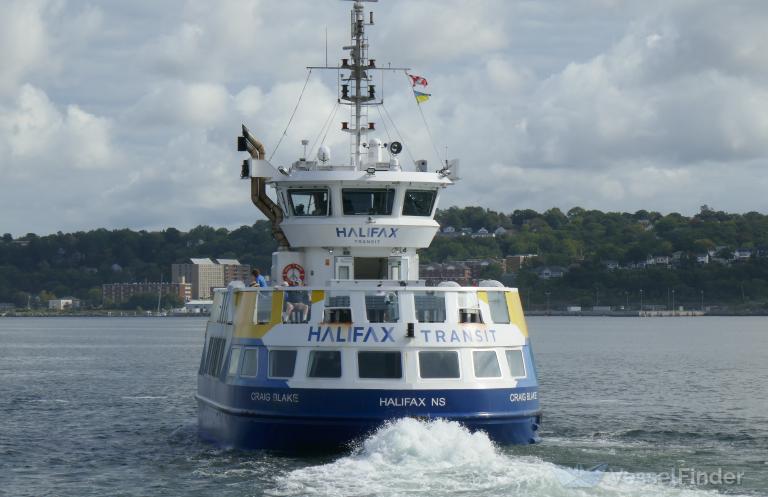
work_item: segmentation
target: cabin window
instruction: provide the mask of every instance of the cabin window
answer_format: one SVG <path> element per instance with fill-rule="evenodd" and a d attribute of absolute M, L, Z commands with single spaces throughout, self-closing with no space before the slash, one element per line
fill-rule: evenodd
<path fill-rule="evenodd" d="M 324 317 L 323 322 L 328 323 L 352 323 L 352 318 L 349 295 L 332 295 L 328 294 L 325 301 Z"/>
<path fill-rule="evenodd" d="M 236 376 L 239 368 L 240 363 L 241 347 L 232 347 L 230 354 L 229 364 L 227 376 Z"/>
<path fill-rule="evenodd" d="M 504 292 L 497 292 L 488 292 L 488 301 L 492 322 L 500 324 L 506 324 L 510 323 L 510 317 L 505 294 Z"/>
<path fill-rule="evenodd" d="M 460 378 L 459 357 L 457 351 L 419 351 L 419 363 L 420 377 L 427 379 L 451 379 Z"/>
<path fill-rule="evenodd" d="M 297 354 L 297 350 L 270 350 L 269 355 L 269 377 L 274 378 L 290 378 L 294 376 L 295 365 Z"/>
<path fill-rule="evenodd" d="M 283 314 L 282 318 L 284 323 L 305 323 L 309 322 L 311 309 L 309 291 L 305 290 L 285 290 L 284 295 Z"/>
<path fill-rule="evenodd" d="M 222 297 L 220 309 L 219 309 L 217 322 L 225 324 L 232 324 L 233 306 L 233 294 L 230 290 L 225 292 L 216 292 L 221 293 Z"/>
<path fill-rule="evenodd" d="M 338 268 L 338 272 L 337 279 L 344 280 L 346 280 L 351 279 L 350 274 L 350 269 L 352 269 L 348 266 L 341 266 L 339 267 Z"/>
<path fill-rule="evenodd" d="M 369 292 L 365 294 L 365 304 L 368 321 L 372 323 L 382 323 L 397 322 L 399 319 L 399 313 L 398 296 L 397 292 L 389 292 L 381 291 L 379 292 Z"/>
<path fill-rule="evenodd" d="M 245 348 L 243 355 L 243 363 L 242 367 L 241 376 L 246 377 L 256 377 L 258 374 L 258 348 Z"/>
<path fill-rule="evenodd" d="M 206 356 L 202 370 L 206 374 L 212 376 L 219 376 L 223 366 L 224 357 L 226 350 L 226 339 L 221 337 L 210 337 L 209 340 L 206 352 Z"/>
<path fill-rule="evenodd" d="M 257 294 L 256 302 L 254 310 L 253 319 L 254 324 L 269 324 L 272 319 L 272 302 L 274 291 L 259 291 Z"/>
<path fill-rule="evenodd" d="M 307 376 L 311 378 L 341 378 L 341 351 L 312 350 L 310 352 Z"/>
<path fill-rule="evenodd" d="M 382 352 L 362 351 L 358 353 L 358 369 L 359 377 L 365 379 L 397 379 L 402 378 L 402 365 L 400 352 Z"/>
<path fill-rule="evenodd" d="M 475 378 L 496 378 L 501 377 L 501 371 L 496 353 L 493 349 L 488 351 L 473 351 L 473 361 Z"/>
<path fill-rule="evenodd" d="M 520 349 L 506 349 L 505 353 L 510 373 L 511 376 L 515 378 L 522 378 L 526 377 L 526 373 L 522 350 Z"/>
<path fill-rule="evenodd" d="M 433 323 L 440 323 L 445 322 L 446 318 L 445 295 L 443 292 L 428 291 L 423 293 L 416 293 L 414 297 L 415 302 L 416 318 L 418 322 Z"/>
<path fill-rule="evenodd" d="M 478 297 L 475 292 L 458 292 L 459 318 L 459 323 L 482 323 Z"/>
<path fill-rule="evenodd" d="M 395 193 L 395 189 L 342 189 L 342 193 L 343 215 L 391 215 L 394 201 Z"/>
<path fill-rule="evenodd" d="M 434 190 L 407 190 L 405 194 L 402 214 L 409 216 L 431 216 L 437 192 Z"/>
<path fill-rule="evenodd" d="M 327 189 L 290 189 L 288 192 L 290 200 L 292 213 L 296 216 L 328 216 L 330 213 L 329 193 Z"/>

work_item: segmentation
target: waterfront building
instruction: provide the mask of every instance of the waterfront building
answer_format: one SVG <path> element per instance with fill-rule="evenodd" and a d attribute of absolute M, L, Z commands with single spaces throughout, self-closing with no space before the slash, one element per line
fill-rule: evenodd
<path fill-rule="evenodd" d="M 56 299 L 52 299 L 48 301 L 49 310 L 62 311 L 67 310 L 78 309 L 80 306 L 80 300 L 72 297 L 68 297 L 66 298 Z"/>
<path fill-rule="evenodd" d="M 102 285 L 102 299 L 105 303 L 116 304 L 122 304 L 130 300 L 131 297 L 142 294 L 149 294 L 165 296 L 172 295 L 177 297 L 183 302 L 188 302 L 192 297 L 192 285 L 185 282 L 176 283 L 164 282 L 136 282 L 134 283 L 115 283 Z"/>

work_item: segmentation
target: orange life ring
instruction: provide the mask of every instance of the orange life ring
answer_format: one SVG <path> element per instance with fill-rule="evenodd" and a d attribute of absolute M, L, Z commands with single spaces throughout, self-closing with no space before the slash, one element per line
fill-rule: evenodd
<path fill-rule="evenodd" d="M 282 272 L 283 280 L 287 282 L 293 282 L 295 281 L 303 285 L 305 278 L 305 272 L 304 268 L 300 265 L 296 263 L 292 263 L 285 266 Z"/>

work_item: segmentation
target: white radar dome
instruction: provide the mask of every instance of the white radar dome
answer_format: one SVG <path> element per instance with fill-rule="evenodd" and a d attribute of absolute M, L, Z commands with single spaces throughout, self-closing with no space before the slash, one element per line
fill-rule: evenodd
<path fill-rule="evenodd" d="M 317 154 L 317 159 L 322 162 L 324 163 L 329 161 L 331 157 L 331 154 L 330 149 L 327 145 L 323 145 L 319 147 Z"/>

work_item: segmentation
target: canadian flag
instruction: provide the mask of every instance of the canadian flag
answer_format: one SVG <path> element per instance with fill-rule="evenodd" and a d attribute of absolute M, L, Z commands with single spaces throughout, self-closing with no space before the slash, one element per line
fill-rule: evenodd
<path fill-rule="evenodd" d="M 427 86 L 428 84 L 427 80 L 424 78 L 420 76 L 412 75 L 408 75 L 412 82 L 412 86 L 420 85 L 421 86 Z"/>

